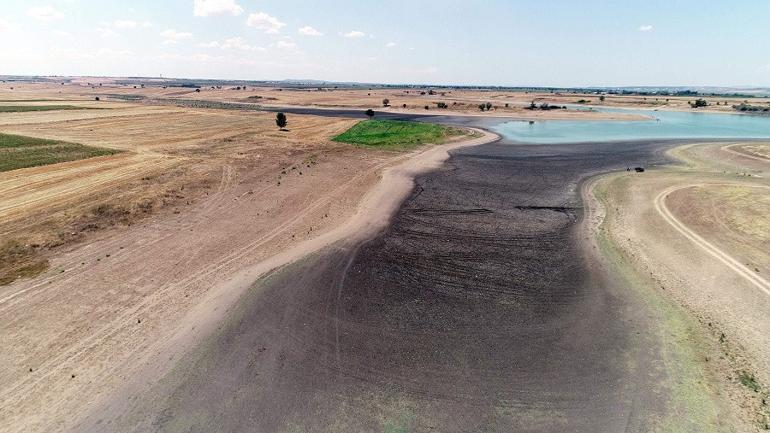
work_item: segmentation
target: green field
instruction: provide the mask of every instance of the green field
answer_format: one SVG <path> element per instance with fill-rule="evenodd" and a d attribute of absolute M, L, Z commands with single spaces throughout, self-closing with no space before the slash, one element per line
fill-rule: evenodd
<path fill-rule="evenodd" d="M 0 105 L 0 113 L 25 112 L 47 111 L 66 110 L 77 110 L 100 109 L 95 107 L 81 107 L 70 105 Z"/>
<path fill-rule="evenodd" d="M 450 137 L 467 134 L 465 130 L 427 123 L 408 121 L 380 120 L 366 120 L 358 123 L 345 132 L 333 138 L 334 141 L 348 143 L 360 146 L 378 148 L 390 150 L 407 150 L 423 144 L 436 144 L 444 142 Z"/>
<path fill-rule="evenodd" d="M 23 168 L 76 160 L 118 153 L 116 150 L 86 146 L 80 144 L 22 136 L 5 134 L 0 134 L 0 172 L 8 171 Z"/>

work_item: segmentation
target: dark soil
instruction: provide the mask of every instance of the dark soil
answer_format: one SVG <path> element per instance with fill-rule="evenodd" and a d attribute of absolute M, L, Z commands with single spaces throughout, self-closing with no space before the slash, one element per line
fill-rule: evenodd
<path fill-rule="evenodd" d="M 202 344 L 147 396 L 130 397 L 123 420 L 109 420 L 111 431 L 228 432 L 407 432 L 609 432 L 653 430 L 652 421 L 666 412 L 656 341 L 648 337 L 648 314 L 635 298 L 612 283 L 584 251 L 576 229 L 582 214 L 577 185 L 589 174 L 663 162 L 660 151 L 674 143 L 659 142 L 553 145 L 518 145 L 500 142 L 456 151 L 443 169 L 418 178 L 416 187 L 387 230 L 364 244 L 338 244 L 261 280 L 243 299 L 238 309 L 209 341 Z"/>

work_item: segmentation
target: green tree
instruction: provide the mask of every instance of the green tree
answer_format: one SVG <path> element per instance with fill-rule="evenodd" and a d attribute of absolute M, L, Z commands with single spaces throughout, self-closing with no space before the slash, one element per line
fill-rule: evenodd
<path fill-rule="evenodd" d="M 365 111 L 365 115 L 369 118 L 373 118 L 375 114 L 373 110 L 372 109 L 368 109 Z"/>
<path fill-rule="evenodd" d="M 386 98 L 382 100 L 382 103 L 384 107 L 388 107 L 390 102 L 389 99 Z"/>
<path fill-rule="evenodd" d="M 285 114 L 281 112 L 280 112 L 276 114 L 276 124 L 279 128 L 280 130 L 284 130 L 288 123 L 287 118 Z"/>

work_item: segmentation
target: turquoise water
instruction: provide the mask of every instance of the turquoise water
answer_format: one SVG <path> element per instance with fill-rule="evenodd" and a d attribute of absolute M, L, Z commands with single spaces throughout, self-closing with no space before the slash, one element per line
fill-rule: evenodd
<path fill-rule="evenodd" d="M 653 117 L 656 119 L 640 121 L 564 121 L 560 120 L 540 121 L 530 124 L 526 121 L 509 121 L 491 126 L 492 130 L 511 140 L 534 143 L 555 143 L 644 139 L 711 138 L 770 138 L 770 117 L 724 114 L 656 111 L 613 109 L 596 109 L 600 111 L 630 113 Z"/>

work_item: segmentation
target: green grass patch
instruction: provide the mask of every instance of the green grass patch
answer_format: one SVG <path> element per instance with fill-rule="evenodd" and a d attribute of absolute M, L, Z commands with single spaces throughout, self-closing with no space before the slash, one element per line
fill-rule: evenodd
<path fill-rule="evenodd" d="M 761 389 L 761 385 L 757 381 L 753 373 L 750 373 L 745 371 L 741 371 L 738 376 L 740 383 L 751 390 L 758 393 Z"/>
<path fill-rule="evenodd" d="M 62 102 L 67 100 L 61 99 L 0 99 L 0 103 L 5 103 L 14 102 L 19 103 L 40 102 Z"/>
<path fill-rule="evenodd" d="M 468 134 L 465 130 L 434 124 L 420 122 L 385 120 L 367 120 L 358 123 L 343 133 L 333 138 L 333 141 L 348 143 L 364 147 L 370 147 L 391 150 L 408 150 L 423 144 L 441 144 L 451 137 Z"/>
<path fill-rule="evenodd" d="M 78 110 L 101 109 L 96 107 L 82 107 L 70 105 L 0 105 L 0 113 L 29 112 L 47 111 L 70 110 Z"/>
<path fill-rule="evenodd" d="M 93 147 L 74 143 L 7 134 L 0 134 L 0 172 L 24 168 L 51 164 L 119 153 L 117 150 Z"/>

